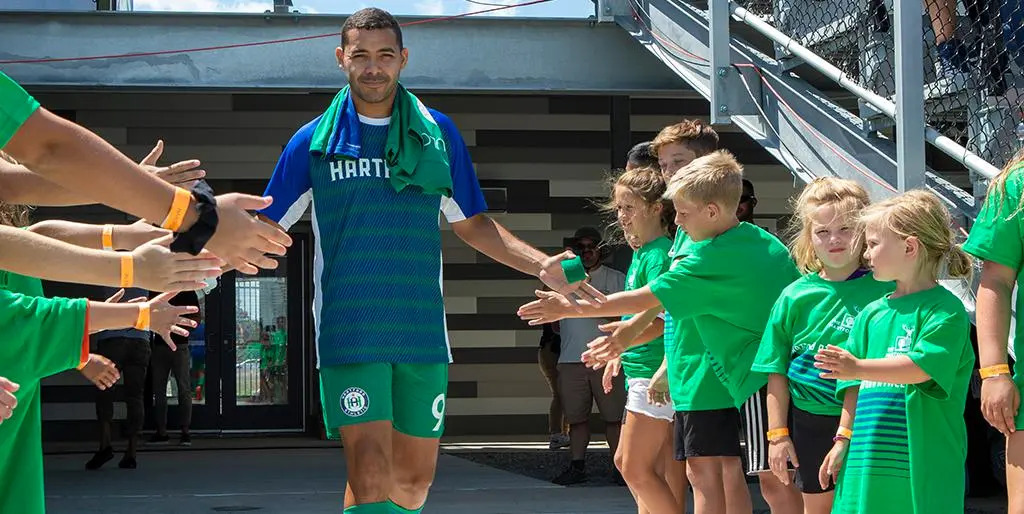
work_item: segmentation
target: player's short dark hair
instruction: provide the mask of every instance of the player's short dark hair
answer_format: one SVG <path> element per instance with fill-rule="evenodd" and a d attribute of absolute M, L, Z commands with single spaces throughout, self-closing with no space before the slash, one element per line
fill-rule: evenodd
<path fill-rule="evenodd" d="M 631 167 L 649 167 L 658 168 L 658 158 L 652 151 L 652 141 L 644 141 L 632 147 L 627 154 L 627 164 Z"/>
<path fill-rule="evenodd" d="M 347 35 L 348 31 L 353 29 L 366 30 L 371 30 L 390 29 L 395 33 L 399 49 L 404 48 L 401 27 L 397 20 L 388 12 L 378 8 L 371 7 L 358 10 L 347 18 L 341 28 L 341 39 L 342 47 L 345 47 L 348 43 Z"/>

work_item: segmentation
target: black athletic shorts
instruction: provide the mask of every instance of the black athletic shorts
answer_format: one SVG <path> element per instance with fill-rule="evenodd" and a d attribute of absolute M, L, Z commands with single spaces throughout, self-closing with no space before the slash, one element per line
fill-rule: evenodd
<path fill-rule="evenodd" d="M 675 459 L 681 461 L 689 457 L 739 457 L 741 453 L 739 434 L 740 419 L 738 410 L 733 407 L 715 410 L 697 411 L 675 411 L 674 418 Z"/>
<path fill-rule="evenodd" d="M 807 494 L 818 494 L 834 490 L 834 484 L 830 484 L 825 490 L 821 488 L 818 478 L 818 472 L 825 458 L 834 445 L 833 440 L 839 425 L 840 418 L 836 416 L 816 415 L 791 406 L 789 414 L 789 428 L 799 464 L 795 476 L 795 483 L 800 491 Z"/>

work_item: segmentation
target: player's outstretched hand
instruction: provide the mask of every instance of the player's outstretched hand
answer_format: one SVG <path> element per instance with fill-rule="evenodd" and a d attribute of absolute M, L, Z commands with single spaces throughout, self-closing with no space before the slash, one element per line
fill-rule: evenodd
<path fill-rule="evenodd" d="M 150 331 L 160 336 L 168 347 L 174 352 L 177 348 L 171 337 L 172 333 L 188 338 L 189 329 L 195 328 L 198 324 L 196 321 L 183 317 L 187 315 L 196 313 L 200 310 L 195 306 L 178 306 L 172 305 L 168 302 L 178 293 L 173 291 L 161 294 L 148 301 L 150 308 Z"/>
<path fill-rule="evenodd" d="M 196 256 L 182 253 L 172 253 L 169 247 L 173 236 L 169 235 L 142 245 L 132 251 L 134 263 L 134 286 L 153 291 L 168 291 L 197 290 L 205 287 L 204 279 L 221 275 L 222 261 L 211 253 L 205 251 Z"/>
<path fill-rule="evenodd" d="M 81 374 L 101 390 L 107 389 L 115 385 L 120 376 L 119 372 L 114 363 L 105 357 L 97 354 L 89 354 L 87 364 L 80 370 Z"/>
<path fill-rule="evenodd" d="M 596 304 L 604 302 L 606 298 L 604 294 L 585 281 L 569 284 L 561 265 L 562 261 L 575 258 L 575 253 L 568 251 L 549 257 L 543 262 L 539 276 L 540 280 L 551 289 L 565 296 L 577 310 L 576 303 L 577 298 Z"/>
<path fill-rule="evenodd" d="M 217 196 L 218 228 L 205 247 L 233 267 L 244 274 L 256 274 L 260 268 L 267 269 L 275 269 L 279 263 L 267 254 L 283 256 L 293 241 L 282 228 L 259 219 L 249 212 L 268 207 L 272 202 L 271 197 L 261 197 L 236 193 L 229 193 Z"/>
<path fill-rule="evenodd" d="M 574 306 L 564 295 L 549 291 L 536 290 L 535 294 L 539 299 L 523 305 L 517 311 L 518 316 L 522 319 L 529 322 L 529 325 L 534 326 L 553 322 L 567 317 L 569 313 L 574 311 Z"/>
<path fill-rule="evenodd" d="M 18 404 L 17 398 L 12 394 L 20 388 L 20 386 L 4 377 L 0 377 L 0 423 L 12 416 L 13 410 Z"/>
<path fill-rule="evenodd" d="M 206 174 L 205 170 L 197 168 L 201 165 L 200 160 L 192 159 L 178 162 L 168 166 L 156 166 L 164 150 L 164 144 L 163 140 L 159 140 L 151 151 L 139 164 L 143 169 L 152 173 L 163 180 L 173 185 L 191 190 L 198 180 L 205 178 Z"/>

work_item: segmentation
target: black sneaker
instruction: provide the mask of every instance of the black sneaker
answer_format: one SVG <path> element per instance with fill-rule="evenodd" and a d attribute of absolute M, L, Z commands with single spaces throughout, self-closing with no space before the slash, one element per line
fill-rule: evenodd
<path fill-rule="evenodd" d="M 126 454 L 118 464 L 119 468 L 124 469 L 137 469 L 137 460 L 133 457 L 128 457 Z"/>
<path fill-rule="evenodd" d="M 169 443 L 170 437 L 166 434 L 155 434 L 147 440 L 146 444 L 151 444 L 156 445 Z"/>
<path fill-rule="evenodd" d="M 192 441 L 189 433 L 182 433 L 180 437 L 180 445 L 183 446 L 189 447 L 192 445 Z"/>
<path fill-rule="evenodd" d="M 585 470 L 570 466 L 561 474 L 552 480 L 553 484 L 566 486 L 569 485 L 578 484 L 587 481 L 587 476 Z"/>
<path fill-rule="evenodd" d="M 108 446 L 97 452 L 93 456 L 85 465 L 87 470 L 97 470 L 103 466 L 107 462 L 113 459 L 114 455 L 112 448 Z"/>

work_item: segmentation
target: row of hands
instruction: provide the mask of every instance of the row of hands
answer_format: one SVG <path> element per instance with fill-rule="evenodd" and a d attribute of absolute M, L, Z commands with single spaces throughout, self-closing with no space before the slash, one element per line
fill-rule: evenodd
<path fill-rule="evenodd" d="M 266 219 L 259 218 L 250 213 L 271 206 L 272 198 L 235 193 L 217 195 L 218 227 L 203 251 L 197 256 L 173 253 L 169 249 L 173 234 L 142 219 L 130 226 L 129 235 L 137 244 L 132 252 L 135 263 L 135 286 L 155 291 L 195 290 L 204 287 L 203 279 L 217 277 L 226 270 L 234 269 L 247 274 L 256 274 L 261 269 L 275 269 L 279 263 L 272 256 L 284 256 L 292 241 L 282 227 Z M 200 161 L 194 159 L 182 161 L 164 167 L 156 164 L 163 152 L 163 141 L 158 141 L 152 151 L 139 163 L 142 168 L 169 183 L 189 190 L 207 174 L 200 167 Z"/>
<path fill-rule="evenodd" d="M 610 393 L 613 387 L 613 379 L 621 373 L 621 354 L 634 343 L 644 328 L 634 321 L 640 317 L 635 317 L 630 320 L 616 321 L 599 325 L 599 329 L 607 335 L 597 337 L 589 343 L 581 359 L 584 364 L 593 369 L 604 369 L 602 384 L 605 394 Z M 518 315 L 532 326 L 558 321 L 569 316 L 570 312 L 579 309 L 564 295 L 538 290 L 534 294 L 539 298 L 520 307 Z M 857 379 L 861 360 L 839 346 L 828 345 L 817 352 L 814 366 L 821 370 L 820 377 L 839 380 Z M 800 467 L 791 439 L 787 436 L 771 444 L 769 450 L 769 463 L 773 474 L 787 486 L 791 480 L 789 464 Z M 827 488 L 830 482 L 836 480 L 849 444 L 849 439 L 837 439 L 819 468 L 818 478 L 822 488 Z M 656 406 L 668 405 L 671 401 L 668 385 L 667 370 L 663 365 L 651 378 L 647 391 L 647 402 Z"/>

